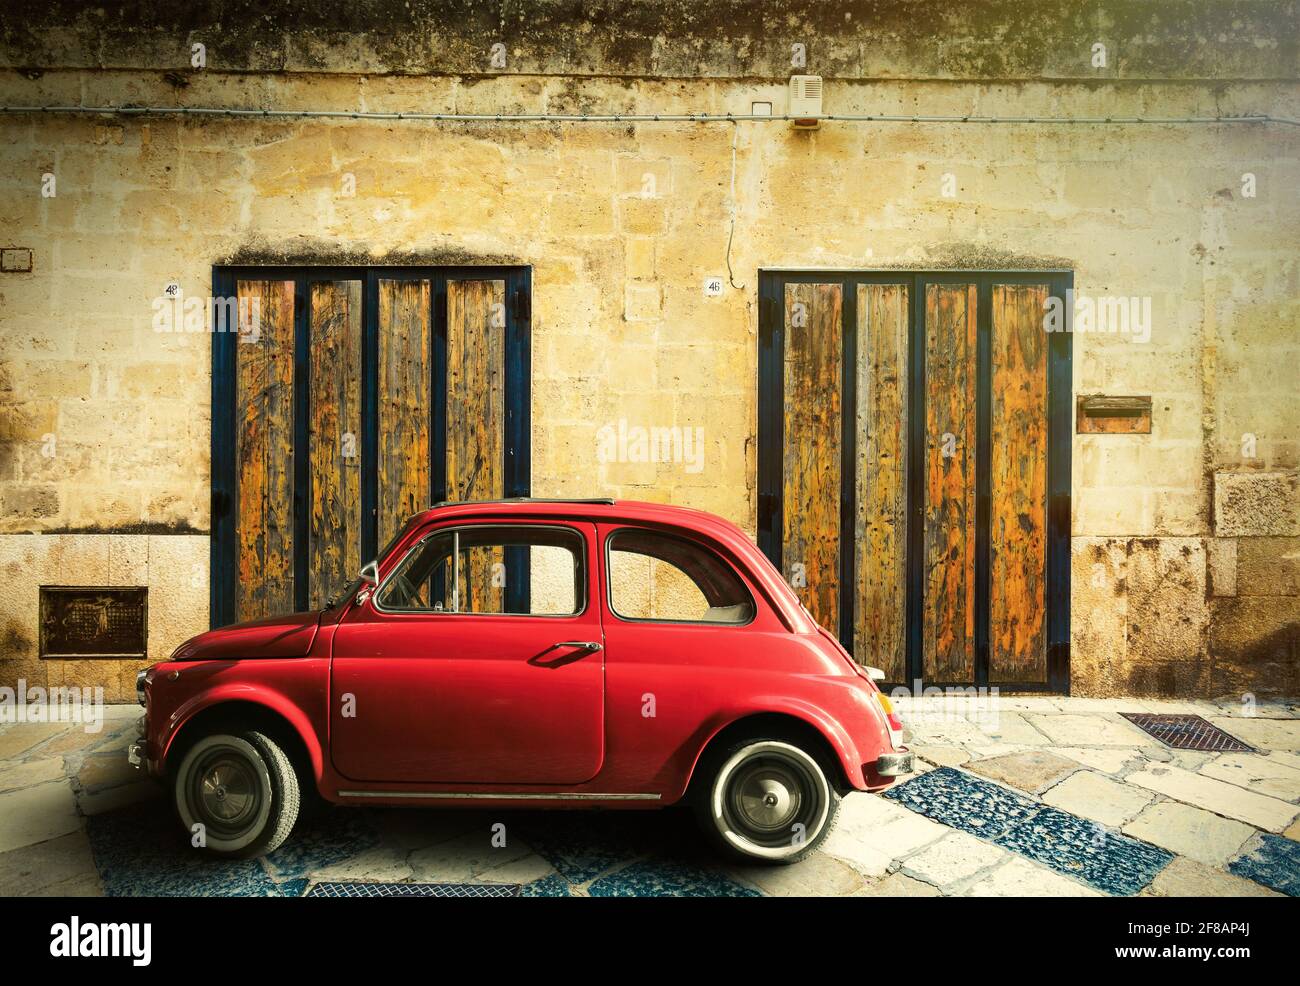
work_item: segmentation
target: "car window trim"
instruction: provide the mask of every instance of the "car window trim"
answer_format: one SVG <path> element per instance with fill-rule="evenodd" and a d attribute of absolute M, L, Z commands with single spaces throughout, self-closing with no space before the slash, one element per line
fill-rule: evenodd
<path fill-rule="evenodd" d="M 758 619 L 758 606 L 753 590 L 735 565 L 714 549 L 694 538 L 675 532 L 669 532 L 633 524 L 621 524 L 604 535 L 604 575 L 606 604 L 611 616 L 621 622 L 633 624 L 653 624 L 695 627 L 740 628 L 752 625 Z M 751 610 L 750 619 L 738 623 L 695 620 L 626 617 L 615 609 L 613 601 L 613 588 L 611 554 L 611 544 L 622 531 L 633 531 L 677 539 L 709 552 L 730 570 L 740 583 L 749 599 Z"/>
<path fill-rule="evenodd" d="M 580 528 L 563 524 L 535 524 L 514 522 L 481 524 L 463 523 L 448 527 L 435 527 L 411 545 L 371 594 L 367 602 L 376 612 L 388 616 L 522 618 L 560 620 L 572 620 L 586 615 L 589 605 L 588 539 Z M 579 557 L 581 578 L 574 581 L 582 592 L 582 608 L 572 613 L 560 614 L 506 613 L 480 613 L 414 608 L 390 608 L 380 605 L 379 597 L 389 582 L 401 569 L 408 557 L 431 538 L 449 533 L 453 534 L 454 579 L 453 598 L 458 601 L 458 556 L 459 532 L 469 530 L 518 530 L 554 530 L 576 535 L 583 547 Z"/>

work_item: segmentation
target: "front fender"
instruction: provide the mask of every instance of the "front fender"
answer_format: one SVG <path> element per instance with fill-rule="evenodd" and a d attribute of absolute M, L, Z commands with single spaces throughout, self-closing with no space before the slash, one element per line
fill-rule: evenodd
<path fill-rule="evenodd" d="M 320 738 L 315 727 L 297 702 L 275 687 L 263 684 L 231 683 L 215 685 L 185 699 L 171 714 L 155 739 L 160 773 L 167 770 L 167 759 L 178 738 L 188 725 L 201 713 L 221 705 L 235 703 L 258 706 L 285 721 L 297 734 L 308 754 L 313 775 L 319 784 L 323 776 L 324 757 Z"/>

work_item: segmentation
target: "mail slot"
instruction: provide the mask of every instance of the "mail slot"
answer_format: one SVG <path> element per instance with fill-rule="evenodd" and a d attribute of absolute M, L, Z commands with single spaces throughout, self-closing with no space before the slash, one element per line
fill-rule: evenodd
<path fill-rule="evenodd" d="M 1147 434 L 1151 433 L 1152 411 L 1152 399 L 1148 396 L 1123 396 L 1094 395 L 1077 397 L 1076 432 L 1082 434 Z"/>

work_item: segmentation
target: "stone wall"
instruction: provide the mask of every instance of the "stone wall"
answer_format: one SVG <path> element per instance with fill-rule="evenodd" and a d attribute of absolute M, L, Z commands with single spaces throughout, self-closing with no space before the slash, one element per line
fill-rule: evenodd
<path fill-rule="evenodd" d="M 146 639 L 149 663 L 166 660 L 179 642 L 208 628 L 208 538 L 204 536 L 161 536 L 113 534 L 83 535 L 40 534 L 0 536 L 0 574 L 7 588 L 0 596 L 0 685 L 13 687 L 19 679 L 26 680 L 28 688 L 103 687 L 105 701 L 135 701 L 134 678 L 141 662 L 105 659 L 41 660 L 37 655 L 40 586 L 143 586 L 148 588 Z"/>
<path fill-rule="evenodd" d="M 1127 334 L 1076 334 L 1074 391 L 1153 397 L 1151 435 L 1075 435 L 1072 687 L 1081 694 L 1296 694 L 1298 449 L 1300 131 L 1280 124 L 1142 125 L 828 123 L 813 133 L 774 123 L 483 123 L 19 114 L 0 116 L 0 239 L 33 251 L 33 272 L 0 274 L 0 569 L 17 595 L 0 613 L 0 684 L 39 677 L 31 599 L 48 572 L 34 560 L 60 555 L 59 584 L 139 583 L 177 602 L 150 618 L 151 658 L 206 624 L 211 338 L 153 331 L 153 303 L 169 282 L 205 298 L 214 263 L 521 263 L 533 266 L 533 491 L 538 495 L 613 495 L 701 506 L 754 530 L 758 268 L 1073 268 L 1079 294 L 1151 299 L 1150 340 Z M 255 31 L 232 4 L 220 31 L 185 10 L 156 15 L 136 6 L 97 14 L 57 3 L 4 22 L 0 99 L 6 105 L 130 105 L 487 113 L 749 113 L 755 100 L 783 111 L 792 44 L 805 44 L 808 71 L 825 73 L 827 113 L 1172 117 L 1259 114 L 1300 118 L 1293 4 L 1189 2 L 1175 19 L 1143 3 L 1057 3 L 985 3 L 974 15 L 907 2 L 785 5 L 737 3 L 728 18 L 676 3 L 452 5 L 366 3 L 333 22 L 308 5 L 260 4 Z M 617 424 L 705 429 L 704 465 L 598 461 L 597 432 Z M 58 672 L 125 683 L 122 671 L 80 666 Z M 190 66 L 191 44 L 206 44 L 206 68 Z M 722 297 L 704 296 L 707 276 L 724 277 Z M 1107 66 L 1091 67 L 1092 45 L 1107 44 Z M 490 64 L 495 43 L 505 43 L 506 67 Z"/>

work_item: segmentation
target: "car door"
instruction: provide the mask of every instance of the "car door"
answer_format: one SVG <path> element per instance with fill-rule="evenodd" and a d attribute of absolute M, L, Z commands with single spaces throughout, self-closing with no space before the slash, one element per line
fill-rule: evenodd
<path fill-rule="evenodd" d="M 604 753 L 604 654 L 593 554 L 595 530 L 591 524 L 517 523 L 465 524 L 435 529 L 419 538 L 366 601 L 349 609 L 334 638 L 331 672 L 331 756 L 336 769 L 347 778 L 372 782 L 442 784 L 578 785 L 600 771 Z"/>
<path fill-rule="evenodd" d="M 753 585 L 718 552 L 684 534 L 620 524 L 598 525 L 605 575 L 606 691 L 609 755 L 629 784 L 650 791 L 693 764 L 690 758 L 703 740 L 701 726 L 714 719 L 744 712 L 743 702 L 759 690 L 784 685 L 767 670 L 767 636 L 789 637 L 769 607 L 756 605 Z"/>

